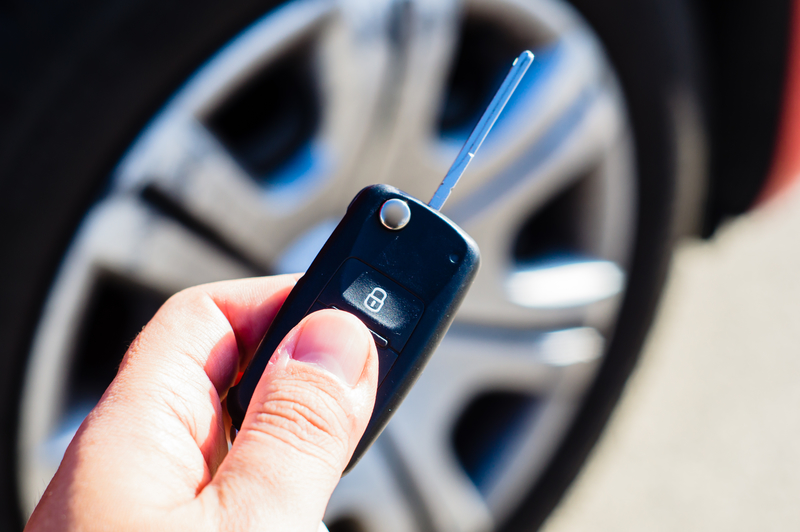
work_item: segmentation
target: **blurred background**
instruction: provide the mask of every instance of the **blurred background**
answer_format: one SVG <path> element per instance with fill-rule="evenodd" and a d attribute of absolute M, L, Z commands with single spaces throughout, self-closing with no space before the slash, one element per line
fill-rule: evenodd
<path fill-rule="evenodd" d="M 325 518 L 331 532 L 793 529 L 799 525 L 800 459 L 794 439 L 800 432 L 797 344 L 800 249 L 800 43 L 800 12 L 793 1 L 629 0 L 45 0 L 3 3 L 0 14 L 0 368 L 0 530 L 19 530 L 41 495 L 79 425 L 104 391 L 130 341 L 170 294 L 193 284 L 254 275 L 304 271 L 362 186 L 388 183 L 427 201 L 520 50 L 533 50 L 535 62 L 443 211 L 474 237 L 482 250 L 482 269 L 442 346 L 378 442 L 336 489 Z"/>
<path fill-rule="evenodd" d="M 641 359 L 593 455 L 544 530 L 553 531 L 590 530 L 792 530 L 800 526 L 797 496 L 800 491 L 800 455 L 796 446 L 800 427 L 797 413 L 800 403 L 798 346 L 800 342 L 800 311 L 796 302 L 800 296 L 800 248 L 795 239 L 800 229 L 800 190 L 796 187 L 782 198 L 720 228 L 711 241 L 684 241 L 678 246 L 659 313 Z"/>

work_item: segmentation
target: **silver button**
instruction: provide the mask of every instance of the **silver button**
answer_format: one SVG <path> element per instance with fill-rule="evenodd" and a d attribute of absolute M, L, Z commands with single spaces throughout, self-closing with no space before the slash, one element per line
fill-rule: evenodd
<path fill-rule="evenodd" d="M 393 198 L 385 202 L 381 207 L 379 215 L 381 222 L 385 227 L 391 230 L 399 230 L 406 226 L 410 220 L 411 212 L 407 203 L 401 199 Z"/>

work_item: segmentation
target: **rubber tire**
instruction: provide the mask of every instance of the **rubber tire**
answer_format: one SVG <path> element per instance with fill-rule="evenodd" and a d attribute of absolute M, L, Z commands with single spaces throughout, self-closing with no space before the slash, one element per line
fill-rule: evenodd
<path fill-rule="evenodd" d="M 704 129 L 698 135 L 705 136 L 705 114 L 702 110 L 706 81 L 701 77 L 703 55 L 690 9 L 684 0 L 570 0 L 589 23 L 600 38 L 621 82 L 634 132 L 638 174 L 637 233 L 628 287 L 614 334 L 604 361 L 568 434 L 543 474 L 514 513 L 500 529 L 504 532 L 528 532 L 539 529 L 576 476 L 603 430 L 635 365 L 652 322 L 667 273 L 677 229 L 679 175 L 678 138 L 680 114 L 674 107 L 680 96 L 690 101 L 697 114 L 691 121 Z"/>
<path fill-rule="evenodd" d="M 23 526 L 16 486 L 16 429 L 22 378 L 32 335 L 53 277 L 82 216 L 102 192 L 111 170 L 148 121 L 194 70 L 231 38 L 270 9 L 276 1 L 238 0 L 118 0 L 114 1 L 45 0 L 0 8 L 0 143 L 0 244 L 4 258 L 0 263 L 0 338 L 0 426 L 7 427 L 0 441 L 0 530 L 17 530 Z M 633 118 L 641 180 L 637 244 L 629 289 L 611 351 L 568 438 L 544 476 L 505 528 L 529 531 L 544 520 L 578 470 L 605 423 L 636 360 L 660 292 L 669 255 L 676 176 L 674 129 L 671 124 L 670 89 L 680 87 L 696 92 L 695 80 L 686 67 L 694 49 L 685 43 L 686 16 L 676 0 L 616 0 L 610 1 L 580 0 L 575 3 L 602 38 L 622 80 Z"/>

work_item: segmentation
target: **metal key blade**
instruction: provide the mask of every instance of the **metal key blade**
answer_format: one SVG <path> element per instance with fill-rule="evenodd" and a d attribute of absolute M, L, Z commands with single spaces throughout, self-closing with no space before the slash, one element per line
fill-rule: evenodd
<path fill-rule="evenodd" d="M 530 51 L 525 51 L 515 60 L 509 72 L 481 118 L 457 156 L 454 162 L 428 204 L 433 209 L 440 211 L 452 191 L 495 123 L 497 119 L 517 87 L 535 57 Z"/>

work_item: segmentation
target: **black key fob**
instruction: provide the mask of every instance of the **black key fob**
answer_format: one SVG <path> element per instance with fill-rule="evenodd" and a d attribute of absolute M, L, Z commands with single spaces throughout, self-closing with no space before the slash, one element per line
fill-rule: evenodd
<path fill-rule="evenodd" d="M 288 332 L 309 313 L 326 308 L 335 308 L 355 314 L 372 332 L 379 356 L 379 382 L 373 415 L 346 471 L 352 468 L 381 432 L 414 383 L 446 332 L 478 269 L 479 251 L 473 240 L 453 222 L 420 201 L 390 186 L 376 185 L 363 189 L 352 202 L 345 215 L 308 270 L 288 296 L 238 384 L 228 393 L 227 404 L 234 426 L 240 428 L 255 388 L 273 353 Z"/>
<path fill-rule="evenodd" d="M 363 189 L 352 202 L 346 214 L 302 278 L 288 296 L 240 381 L 228 394 L 227 404 L 234 426 L 240 428 L 255 388 L 273 353 L 288 332 L 311 312 L 326 308 L 335 308 L 355 314 L 372 332 L 379 355 L 379 380 L 376 402 L 370 422 L 345 471 L 349 471 L 379 435 L 419 375 L 446 332 L 478 269 L 479 252 L 476 244 L 466 233 L 439 212 L 533 60 L 533 54 L 527 51 L 519 56 L 428 205 L 390 186 L 376 185 Z"/>

